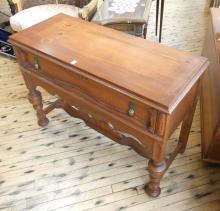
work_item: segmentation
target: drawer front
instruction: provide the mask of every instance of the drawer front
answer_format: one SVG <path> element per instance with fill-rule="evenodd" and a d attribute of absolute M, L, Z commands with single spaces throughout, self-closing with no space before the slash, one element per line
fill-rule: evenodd
<path fill-rule="evenodd" d="M 164 143 L 162 137 L 157 137 L 153 134 L 147 133 L 145 129 L 141 128 L 134 124 L 123 119 L 102 107 L 98 106 L 94 102 L 90 102 L 82 96 L 77 93 L 73 92 L 70 95 L 68 90 L 62 88 L 54 83 L 50 83 L 46 80 L 42 80 L 42 78 L 31 72 L 26 69 L 23 69 L 23 73 L 25 77 L 31 79 L 34 84 L 42 87 L 46 87 L 46 90 L 51 93 L 55 93 L 59 95 L 62 100 L 61 103 L 62 107 L 66 112 L 72 116 L 83 120 L 88 126 L 92 128 L 113 140 L 121 144 L 127 145 L 132 147 L 136 152 L 143 156 L 147 158 L 158 159 L 158 152 L 160 153 L 162 151 Z"/>
<path fill-rule="evenodd" d="M 159 136 L 164 136 L 165 122 L 166 115 L 135 99 L 117 91 L 111 88 L 106 85 L 101 84 L 74 71 L 74 67 L 69 70 L 63 67 L 45 59 L 27 52 L 23 52 L 23 56 L 26 63 L 25 68 L 54 83 L 72 92 L 78 92 L 82 96 L 91 101 L 92 101 L 102 107 L 104 107 L 110 111 L 114 114 L 129 121 L 138 126 L 145 129 L 149 132 L 153 134 L 157 134 Z"/>

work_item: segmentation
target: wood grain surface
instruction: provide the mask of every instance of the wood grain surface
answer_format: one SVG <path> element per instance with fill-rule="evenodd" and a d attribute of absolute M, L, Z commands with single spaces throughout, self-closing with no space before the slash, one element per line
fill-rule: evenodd
<path fill-rule="evenodd" d="M 196 80 L 200 77 L 204 70 L 207 66 L 206 59 L 162 45 L 153 43 L 149 41 L 111 29 L 91 23 L 62 14 L 60 14 L 53 18 L 19 33 L 15 34 L 10 37 L 10 42 L 18 44 L 20 42 L 23 48 L 24 44 L 31 46 L 33 50 L 40 51 L 41 55 L 44 54 L 48 55 L 52 58 L 59 58 L 60 62 L 71 65 L 72 60 L 78 61 L 74 67 L 101 80 L 113 85 L 112 89 L 119 91 L 121 90 L 128 93 L 132 93 L 154 103 L 171 112 L 191 88 Z"/>
<path fill-rule="evenodd" d="M 165 176 L 161 184 L 162 188 L 161 196 L 156 199 L 148 198 L 144 192 L 144 185 L 147 180 L 146 160 L 128 148 L 117 144 L 85 126 L 83 122 L 77 119 L 73 119 L 60 110 L 56 110 L 48 116 L 53 119 L 46 129 L 42 129 L 36 125 L 36 117 L 26 99 L 26 89 L 21 76 L 17 69 L 17 65 L 14 61 L 4 57 L 0 57 L 0 150 L 1 154 L 0 171 L 0 206 L 2 211 L 35 210 L 39 211 L 48 210 L 64 211 L 77 210 L 103 210 L 114 211 L 135 209 L 139 211 L 148 209 L 155 210 L 170 210 L 215 211 L 220 210 L 219 177 L 220 167 L 204 164 L 201 159 L 200 132 L 200 116 L 198 107 L 194 119 L 189 141 L 185 154 L 178 156 Z M 162 43 L 200 55 L 207 27 L 209 14 L 208 7 L 210 2 L 205 0 L 184 1 L 166 0 L 165 7 L 163 35 Z M 155 2 L 153 2 L 148 32 L 148 38 L 157 41 L 155 35 Z M 169 152 L 175 146 L 179 131 L 179 127 L 169 141 Z M 55 99 L 42 90 L 44 97 L 44 103 Z M 5 1 L 0 1 L 1 6 Z"/>

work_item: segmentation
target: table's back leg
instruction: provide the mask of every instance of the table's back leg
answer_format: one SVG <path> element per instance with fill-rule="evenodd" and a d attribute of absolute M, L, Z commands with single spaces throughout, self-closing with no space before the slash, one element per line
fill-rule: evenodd
<path fill-rule="evenodd" d="M 190 131 L 192 124 L 193 118 L 195 113 L 196 107 L 198 100 L 198 96 L 197 96 L 194 101 L 192 106 L 188 113 L 185 117 L 182 123 L 179 137 L 179 144 L 183 145 L 182 146 L 181 149 L 179 153 L 183 154 L 185 151 L 187 144 L 190 132 Z"/>

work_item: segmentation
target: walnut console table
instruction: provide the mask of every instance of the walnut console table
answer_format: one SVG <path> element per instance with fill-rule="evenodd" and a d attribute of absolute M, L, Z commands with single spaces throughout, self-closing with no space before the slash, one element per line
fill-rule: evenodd
<path fill-rule="evenodd" d="M 184 152 L 188 138 L 199 91 L 200 79 L 208 65 L 207 59 L 180 51 L 133 36 L 108 28 L 60 14 L 28 29 L 12 35 L 10 40 L 14 47 L 19 65 L 29 92 L 28 97 L 37 113 L 38 123 L 41 127 L 49 123 L 46 114 L 56 108 L 62 108 L 72 116 L 82 119 L 91 127 L 121 144 L 129 145 L 139 154 L 150 159 L 148 166 L 150 180 L 145 189 L 149 195 L 155 197 L 160 194 L 160 181 L 177 154 Z M 182 121 L 182 126 L 179 141 L 172 155 L 166 158 L 165 151 L 169 137 Z M 57 94 L 60 98 L 47 108 L 43 108 L 41 95 L 37 89 L 39 85 L 53 95 Z"/>

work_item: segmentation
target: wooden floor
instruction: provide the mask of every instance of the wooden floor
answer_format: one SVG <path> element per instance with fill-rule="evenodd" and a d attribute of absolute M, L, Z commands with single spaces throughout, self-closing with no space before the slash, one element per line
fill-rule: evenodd
<path fill-rule="evenodd" d="M 148 174 L 146 170 L 146 160 L 138 155 L 128 147 L 119 145 L 109 139 L 89 128 L 80 120 L 71 118 L 61 110 L 56 110 L 49 115 L 50 123 L 46 128 L 39 128 L 36 122 L 36 116 L 31 106 L 26 99 L 27 92 L 15 61 L 0 56 L 0 210 L 7 211 L 27 210 L 42 211 L 50 210 L 71 211 L 91 210 L 96 211 L 116 211 L 125 210 L 144 211 L 149 210 L 172 211 L 186 210 L 201 211 L 213 211 L 220 210 L 220 167 L 209 165 L 201 161 L 199 110 L 198 108 L 195 116 L 187 150 L 184 155 L 179 155 L 170 168 L 161 183 L 162 191 L 161 195 L 155 199 L 148 197 L 143 190 L 143 186 L 148 180 Z M 195 53 L 200 54 L 205 33 L 209 14 L 206 0 L 166 0 L 163 39 L 163 43 Z M 156 40 L 154 36 L 154 13 L 155 3 L 154 1 L 149 27 L 149 39 Z M 169 149 L 173 148 L 176 144 L 179 130 L 177 130 L 170 140 Z M 55 99 L 43 92 L 45 103 Z"/>

